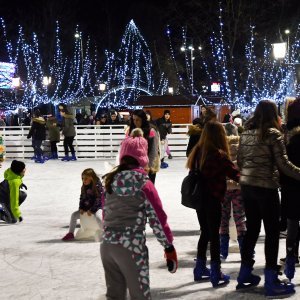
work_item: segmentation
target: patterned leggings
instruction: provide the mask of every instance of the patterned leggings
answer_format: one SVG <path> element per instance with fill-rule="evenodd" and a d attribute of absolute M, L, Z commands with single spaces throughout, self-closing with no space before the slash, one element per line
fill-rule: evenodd
<path fill-rule="evenodd" d="M 231 212 L 231 204 L 232 202 L 233 212 L 233 216 L 236 226 L 237 231 L 237 235 L 240 236 L 244 235 L 246 231 L 246 224 L 244 204 L 242 200 L 241 193 L 242 192 L 238 189 L 233 189 L 235 190 L 227 190 L 225 194 L 224 200 L 222 204 L 222 212 L 221 223 L 219 233 L 222 234 L 229 234 L 229 223 Z"/>

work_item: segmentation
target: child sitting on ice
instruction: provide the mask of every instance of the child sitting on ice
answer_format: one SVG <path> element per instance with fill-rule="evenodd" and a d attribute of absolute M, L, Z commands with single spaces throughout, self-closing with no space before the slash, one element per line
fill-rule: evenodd
<path fill-rule="evenodd" d="M 102 205 L 101 200 L 103 192 L 103 188 L 100 179 L 92 168 L 87 168 L 82 173 L 82 183 L 80 199 L 79 205 L 79 209 L 72 213 L 70 222 L 69 231 L 62 239 L 64 241 L 69 241 L 74 240 L 74 233 L 76 225 L 77 220 L 80 219 L 80 214 L 88 213 L 88 216 L 95 215 L 96 220 L 100 227 L 102 227 L 101 215 L 101 211 Z"/>

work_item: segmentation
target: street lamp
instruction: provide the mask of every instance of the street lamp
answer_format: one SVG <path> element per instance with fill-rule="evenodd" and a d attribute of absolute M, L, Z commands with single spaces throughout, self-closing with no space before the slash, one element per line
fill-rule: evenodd
<path fill-rule="evenodd" d="M 20 77 L 14 77 L 16 78 L 12 78 L 12 86 L 13 88 L 17 88 L 20 87 L 21 84 Z"/>
<path fill-rule="evenodd" d="M 100 83 L 99 86 L 99 90 L 100 92 L 104 92 L 106 89 L 106 84 L 104 83 Z"/>
<path fill-rule="evenodd" d="M 51 84 L 52 80 L 51 76 L 44 76 L 43 79 L 43 85 L 46 87 Z"/>
<path fill-rule="evenodd" d="M 174 91 L 173 87 L 168 87 L 168 93 L 171 95 L 173 95 Z"/>
<path fill-rule="evenodd" d="M 183 52 L 188 51 L 190 51 L 190 57 L 191 73 L 191 93 L 193 96 L 194 92 L 194 65 L 193 61 L 195 58 L 193 54 L 193 53 L 195 50 L 194 46 L 193 48 L 193 43 L 191 43 L 191 45 L 187 48 L 184 46 L 183 46 L 179 49 Z M 199 52 L 200 50 L 201 52 L 202 48 L 200 45 L 198 48 Z"/>
<path fill-rule="evenodd" d="M 287 60 L 289 64 L 289 37 L 290 31 L 291 30 L 287 29 L 283 32 L 287 35 Z"/>
<path fill-rule="evenodd" d="M 77 40 L 78 38 L 80 42 L 81 62 L 81 67 L 82 71 L 81 82 L 81 87 L 83 87 L 83 81 L 84 65 L 84 55 L 83 50 L 82 33 L 80 32 L 76 32 L 74 36 Z"/>
<path fill-rule="evenodd" d="M 275 59 L 284 59 L 287 52 L 287 45 L 284 41 L 283 43 L 276 43 L 272 44 L 273 48 L 273 54 Z"/>

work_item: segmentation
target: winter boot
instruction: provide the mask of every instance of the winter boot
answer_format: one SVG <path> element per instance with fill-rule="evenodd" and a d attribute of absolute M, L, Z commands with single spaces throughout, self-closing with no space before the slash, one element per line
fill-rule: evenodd
<path fill-rule="evenodd" d="M 286 258 L 285 264 L 284 273 L 289 280 L 293 279 L 294 278 L 295 270 L 296 257 L 292 255 L 288 255 Z"/>
<path fill-rule="evenodd" d="M 264 286 L 265 290 L 265 296 L 268 298 L 278 297 L 291 295 L 295 293 L 294 285 L 291 283 L 287 283 L 281 282 L 278 278 L 278 273 L 276 270 L 270 269 L 265 269 L 264 273 L 265 275 L 265 282 Z"/>
<path fill-rule="evenodd" d="M 229 235 L 227 234 L 221 234 L 220 237 L 220 250 L 221 258 L 225 260 L 226 260 L 227 256 L 228 256 L 229 242 Z"/>
<path fill-rule="evenodd" d="M 42 155 L 42 157 L 44 161 L 44 162 L 49 160 L 49 157 L 44 155 Z"/>
<path fill-rule="evenodd" d="M 37 155 L 37 158 L 35 160 L 36 163 L 44 163 L 44 160 L 42 156 L 41 155 Z"/>
<path fill-rule="evenodd" d="M 53 160 L 58 158 L 57 155 L 57 153 L 56 152 L 52 152 L 50 157 L 49 158 L 49 159 L 53 159 Z"/>
<path fill-rule="evenodd" d="M 236 287 L 236 290 L 241 290 L 250 288 L 258 285 L 261 279 L 260 276 L 252 274 L 253 267 L 252 269 L 253 264 L 251 265 L 247 265 L 242 263 L 240 269 L 239 274 L 237 278 L 238 284 Z"/>
<path fill-rule="evenodd" d="M 210 278 L 210 271 L 206 266 L 206 260 L 198 258 L 196 260 L 195 258 L 196 264 L 196 265 L 193 271 L 194 275 L 194 281 L 198 281 L 196 282 L 207 280 Z"/>
<path fill-rule="evenodd" d="M 72 161 L 76 161 L 77 159 L 75 155 L 76 154 L 72 154 L 71 159 Z"/>
<path fill-rule="evenodd" d="M 221 271 L 220 264 L 217 262 L 213 262 L 212 260 L 211 264 L 210 279 L 210 280 L 214 288 L 215 287 L 221 286 L 227 284 L 228 284 L 230 280 L 230 276 L 228 275 L 223 274 Z"/>
<path fill-rule="evenodd" d="M 164 169 L 167 168 L 168 168 L 169 165 L 165 162 L 161 162 L 160 168 Z"/>
<path fill-rule="evenodd" d="M 71 159 L 72 158 L 67 155 L 65 156 L 60 160 L 63 161 L 70 161 Z"/>

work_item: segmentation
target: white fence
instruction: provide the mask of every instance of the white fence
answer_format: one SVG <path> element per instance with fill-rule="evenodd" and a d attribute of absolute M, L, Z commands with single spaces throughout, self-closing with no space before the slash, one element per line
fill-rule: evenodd
<path fill-rule="evenodd" d="M 114 158 L 119 148 L 121 142 L 125 136 L 125 126 L 121 125 L 102 126 L 84 125 L 76 125 L 76 134 L 74 143 L 77 158 Z M 3 138 L 3 143 L 6 148 L 6 158 L 29 158 L 33 156 L 33 149 L 31 145 L 31 139 L 26 139 L 30 128 L 29 126 L 10 126 L 8 127 L 0 127 L 0 134 Z M 185 157 L 188 140 L 187 132 L 189 124 L 173 124 L 173 133 L 168 136 L 170 149 L 174 157 Z M 64 156 L 63 142 L 62 138 L 58 145 L 59 156 Z M 49 152 L 49 141 L 43 141 L 44 153 Z"/>

